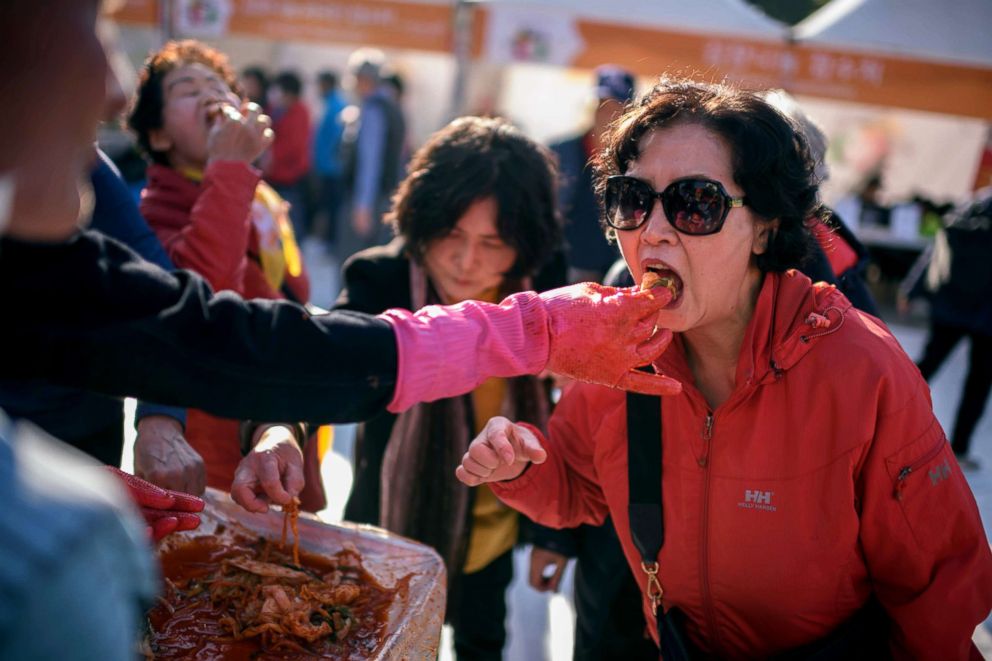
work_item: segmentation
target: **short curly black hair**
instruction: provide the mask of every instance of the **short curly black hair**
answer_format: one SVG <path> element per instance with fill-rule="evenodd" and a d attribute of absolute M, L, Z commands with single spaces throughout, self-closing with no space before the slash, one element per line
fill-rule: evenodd
<path fill-rule="evenodd" d="M 824 210 L 819 201 L 819 182 L 815 174 L 815 165 L 805 138 L 797 126 L 758 95 L 726 84 L 705 83 L 686 79 L 664 78 L 638 101 L 631 104 L 612 126 L 605 140 L 605 148 L 597 157 L 595 165 L 596 189 L 600 196 L 604 193 L 607 176 L 625 173 L 639 156 L 639 145 L 642 138 L 653 130 L 685 124 L 699 124 L 719 136 L 730 146 L 734 180 L 747 198 L 747 205 L 757 216 L 768 221 L 779 219 L 778 229 L 772 234 L 767 250 L 755 259 L 761 272 L 779 272 L 799 267 L 810 254 L 813 239 L 806 223 L 811 219 L 823 216 Z"/>
<path fill-rule="evenodd" d="M 163 110 L 165 102 L 165 92 L 162 85 L 164 79 L 169 72 L 185 64 L 200 63 L 215 71 L 235 94 L 243 96 L 237 77 L 224 53 L 196 40 L 169 41 L 164 46 L 147 57 L 140 72 L 137 91 L 128 120 L 128 126 L 134 131 L 140 148 L 153 162 L 169 165 L 166 153 L 152 149 L 150 142 L 150 131 L 163 127 Z"/>
<path fill-rule="evenodd" d="M 524 135 L 521 131 L 502 119 L 462 116 L 431 136 L 412 158 L 407 176 L 400 184 L 392 200 L 392 207 L 385 219 L 406 242 L 406 248 L 411 258 L 421 262 L 429 243 L 450 233 L 468 208 L 477 201 L 490 197 L 495 199 L 497 206 L 497 227 L 501 239 L 516 250 L 517 259 L 506 276 L 518 277 L 534 275 L 560 245 L 562 232 L 556 205 L 556 166 L 549 150 Z"/>

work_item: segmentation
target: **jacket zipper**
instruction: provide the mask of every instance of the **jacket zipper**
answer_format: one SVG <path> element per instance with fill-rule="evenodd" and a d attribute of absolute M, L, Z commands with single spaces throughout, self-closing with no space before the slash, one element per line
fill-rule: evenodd
<path fill-rule="evenodd" d="M 901 500 L 906 481 L 910 474 L 917 470 L 928 463 L 943 450 L 946 442 L 942 437 L 937 444 L 922 458 L 911 464 L 901 468 L 897 476 L 895 485 L 893 495 L 897 500 Z"/>
<path fill-rule="evenodd" d="M 708 463 L 714 420 L 714 415 L 710 412 L 706 417 L 703 431 L 704 451 L 700 464 L 704 472 L 701 526 L 700 539 L 700 569 L 702 598 L 712 645 L 711 652 L 717 653 L 720 648 L 716 626 L 715 612 L 710 594 L 710 588 L 708 572 L 708 519 L 710 474 Z"/>
<path fill-rule="evenodd" d="M 705 420 L 702 436 L 704 442 L 702 456 L 697 460 L 700 467 L 706 467 L 708 462 L 708 458 L 710 446 L 710 441 L 712 437 L 713 419 L 713 413 L 708 413 Z"/>

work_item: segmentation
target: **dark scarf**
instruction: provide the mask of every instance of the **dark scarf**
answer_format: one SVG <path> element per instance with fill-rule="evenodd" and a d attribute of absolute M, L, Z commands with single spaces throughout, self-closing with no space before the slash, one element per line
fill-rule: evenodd
<path fill-rule="evenodd" d="M 380 521 L 384 528 L 427 544 L 437 550 L 446 564 L 450 589 L 464 565 L 468 545 L 473 497 L 470 489 L 455 478 L 454 473 L 474 436 L 472 399 L 470 394 L 417 405 L 399 415 L 392 429 L 384 458 L 381 476 L 382 491 Z M 542 429 L 546 428 L 549 410 L 546 392 L 537 378 L 526 376 L 509 379 L 501 414 L 512 420 L 526 421 Z M 441 302 L 423 271 L 411 260 L 411 300 L 413 310 Z M 522 290 L 523 282 L 507 283 L 502 294 Z"/>

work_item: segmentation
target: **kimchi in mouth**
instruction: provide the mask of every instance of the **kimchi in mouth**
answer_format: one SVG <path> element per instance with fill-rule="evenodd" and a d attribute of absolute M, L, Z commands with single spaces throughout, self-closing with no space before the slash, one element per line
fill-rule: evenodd
<path fill-rule="evenodd" d="M 390 604 L 407 582 L 404 578 L 392 590 L 381 586 L 363 567 L 359 551 L 346 547 L 330 558 L 299 551 L 296 519 L 299 513 L 298 502 L 285 507 L 282 543 L 258 536 L 235 525 L 218 527 L 216 534 L 189 538 L 189 542 L 160 553 L 166 589 L 157 606 L 150 611 L 146 655 L 156 659 L 282 659 L 291 661 L 319 658 L 342 659 L 364 659 L 370 657 L 383 641 Z M 294 541 L 291 549 L 286 546 L 287 527 L 292 529 Z"/>

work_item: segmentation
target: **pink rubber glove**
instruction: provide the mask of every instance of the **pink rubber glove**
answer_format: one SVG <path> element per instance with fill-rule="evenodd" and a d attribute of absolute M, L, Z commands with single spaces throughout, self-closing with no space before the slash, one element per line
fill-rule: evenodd
<path fill-rule="evenodd" d="M 541 294 L 550 315 L 551 346 L 547 369 L 554 373 L 578 380 L 646 394 L 666 396 L 681 393 L 681 383 L 669 377 L 634 369 L 654 361 L 666 350 L 674 336 L 669 329 L 656 329 L 657 314 L 671 299 L 672 293 L 663 287 L 641 291 L 638 287 L 616 288 L 590 283 L 583 283 Z"/>
<path fill-rule="evenodd" d="M 392 324 L 397 338 L 399 362 L 396 391 L 388 409 L 398 413 L 420 401 L 432 401 L 469 392 L 487 378 L 536 374 L 545 369 L 582 381 L 602 384 L 648 394 L 669 395 L 681 392 L 681 384 L 668 377 L 632 371 L 656 359 L 666 349 L 672 338 L 670 330 L 655 331 L 656 316 L 671 295 L 663 288 L 640 292 L 637 288 L 621 289 L 586 283 L 553 290 L 540 295 L 528 291 L 510 296 L 498 305 L 469 301 L 452 306 L 426 306 L 415 314 L 405 310 L 389 310 L 379 316 Z"/>
<path fill-rule="evenodd" d="M 204 510 L 204 501 L 198 497 L 174 491 L 163 489 L 109 465 L 108 470 L 122 480 L 129 492 L 132 499 L 139 508 L 148 526 L 149 535 L 156 541 L 178 530 L 191 530 L 199 526 L 200 518 L 194 513 Z"/>

